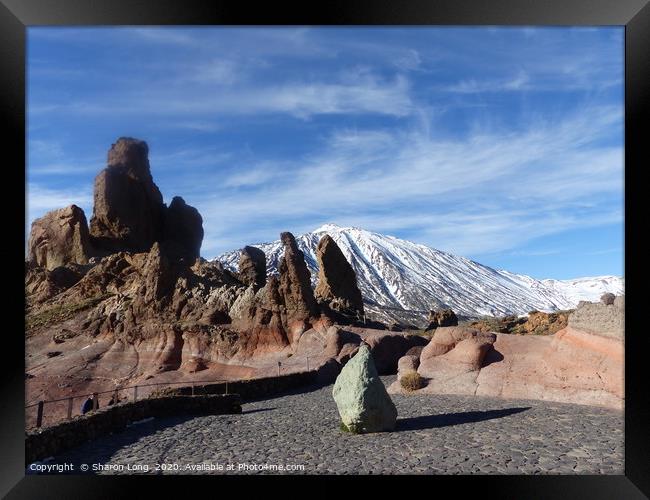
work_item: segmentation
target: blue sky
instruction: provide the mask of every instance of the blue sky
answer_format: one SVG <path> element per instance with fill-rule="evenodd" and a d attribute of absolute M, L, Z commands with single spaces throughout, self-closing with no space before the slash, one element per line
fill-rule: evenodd
<path fill-rule="evenodd" d="M 328 222 L 381 232 L 468 257 L 490 266 L 537 277 L 562 279 L 606 274 L 623 275 L 623 28 L 427 27 L 419 28 L 149 28 L 74 28 L 32 27 L 28 29 L 28 103 L 27 227 L 45 212 L 75 203 L 91 218 L 93 177 L 104 167 L 109 146 L 120 136 L 133 136 L 149 142 L 152 173 L 168 204 L 176 194 L 198 208 L 204 219 L 203 257 L 209 258 L 247 244 L 275 240 L 284 229 L 299 235 Z"/>

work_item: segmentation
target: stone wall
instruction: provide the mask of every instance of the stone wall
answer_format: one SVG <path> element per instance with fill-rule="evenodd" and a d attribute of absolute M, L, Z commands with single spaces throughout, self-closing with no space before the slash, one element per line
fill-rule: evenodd
<path fill-rule="evenodd" d="M 100 409 L 59 424 L 26 433 L 25 446 L 25 465 L 58 454 L 65 450 L 110 433 L 122 430 L 130 423 L 150 417 L 159 417 L 175 415 L 209 415 L 241 413 L 241 397 L 235 393 L 227 395 L 173 396 L 157 398 L 148 398 L 133 402 L 123 403 Z"/>

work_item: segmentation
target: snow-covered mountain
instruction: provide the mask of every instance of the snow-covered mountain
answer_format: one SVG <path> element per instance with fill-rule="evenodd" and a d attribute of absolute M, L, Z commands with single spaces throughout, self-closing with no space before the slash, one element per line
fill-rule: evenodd
<path fill-rule="evenodd" d="M 580 301 L 598 301 L 603 294 L 609 292 L 619 295 L 624 293 L 624 284 L 622 278 L 614 276 L 599 276 L 597 277 L 586 277 L 569 280 L 561 280 L 547 279 L 541 280 L 544 285 L 555 290 L 565 296 L 575 305 Z"/>
<path fill-rule="evenodd" d="M 423 325 L 429 309 L 450 307 L 459 315 L 473 317 L 488 315 L 525 314 L 532 310 L 551 311 L 574 308 L 580 300 L 597 300 L 604 292 L 623 293 L 623 278 L 608 276 L 567 280 L 537 280 L 528 276 L 497 270 L 468 259 L 411 242 L 353 227 L 343 227 L 333 224 L 328 224 L 295 239 L 312 274 L 312 284 L 315 285 L 318 273 L 316 254 L 317 243 L 326 232 L 335 240 L 356 272 L 359 286 L 365 301 L 367 317 L 384 321 L 399 321 Z M 278 241 L 252 245 L 266 252 L 268 274 L 276 274 L 279 261 L 283 254 L 282 243 Z M 238 249 L 217 257 L 228 269 L 236 270 L 240 253 Z"/>

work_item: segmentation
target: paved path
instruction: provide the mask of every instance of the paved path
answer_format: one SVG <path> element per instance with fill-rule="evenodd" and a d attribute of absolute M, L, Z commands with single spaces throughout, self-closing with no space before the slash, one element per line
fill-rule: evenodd
<path fill-rule="evenodd" d="M 149 467 L 148 473 L 278 473 L 278 470 L 238 470 L 241 463 L 253 467 L 260 464 L 280 465 L 295 464 L 305 466 L 303 470 L 284 473 L 392 474 L 623 474 L 623 412 L 592 407 L 535 401 L 505 400 L 469 396 L 393 395 L 399 416 L 397 432 L 362 435 L 351 435 L 340 431 L 338 414 L 329 387 L 246 404 L 241 415 L 231 415 L 156 419 L 130 427 L 124 432 L 99 439 L 58 456 L 52 463 L 72 462 L 77 465 L 99 463 L 124 469 L 97 471 L 101 473 L 134 473 L 128 467 Z M 388 387 L 395 377 L 381 377 Z M 156 464 L 167 464 L 166 470 L 156 470 Z M 235 470 L 225 470 L 230 463 Z"/>

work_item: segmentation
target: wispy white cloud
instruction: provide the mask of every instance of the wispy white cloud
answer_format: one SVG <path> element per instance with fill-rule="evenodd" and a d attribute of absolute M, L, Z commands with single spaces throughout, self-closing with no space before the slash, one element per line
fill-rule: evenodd
<path fill-rule="evenodd" d="M 195 198 L 209 229 L 229 238 L 241 231 L 237 227 L 252 228 L 262 212 L 267 223 L 267 237 L 282 230 L 297 229 L 287 226 L 289 220 L 301 229 L 307 220 L 308 229 L 328 220 L 380 231 L 410 231 L 419 242 L 463 254 L 487 253 L 507 250 L 539 237 L 575 228 L 622 222 L 622 206 L 612 203 L 590 204 L 590 200 L 609 196 L 617 200 L 623 188 L 623 156 L 621 146 L 602 147 L 592 142 L 600 135 L 610 133 L 620 125 L 620 111 L 595 107 L 555 123 L 538 124 L 518 133 L 483 132 L 463 141 L 443 141 L 429 138 L 420 131 L 341 131 L 331 136 L 321 152 L 296 160 L 269 164 L 265 172 L 251 173 L 251 180 L 257 175 L 272 177 L 274 172 L 290 172 L 279 186 L 252 182 L 260 188 L 245 196 L 224 192 L 215 197 L 204 197 L 198 191 Z M 449 211 L 449 206 L 459 206 L 463 210 Z M 243 185 L 249 179 L 245 174 L 240 181 Z M 254 242 L 248 239 L 239 244 Z"/>
<path fill-rule="evenodd" d="M 233 60 L 222 58 L 202 62 L 195 67 L 185 78 L 187 81 L 205 84 L 230 85 L 239 81 L 246 75 L 247 69 Z"/>
<path fill-rule="evenodd" d="M 78 163 L 53 162 L 49 163 L 30 163 L 28 166 L 28 173 L 30 176 L 49 175 L 60 175 L 75 176 L 98 172 L 105 166 L 98 163 Z"/>
<path fill-rule="evenodd" d="M 287 178 L 280 172 L 274 172 L 272 168 L 276 165 L 270 164 L 265 165 L 262 163 L 250 168 L 241 169 L 226 177 L 223 182 L 223 187 L 247 187 L 258 186 L 266 183 L 274 179 L 278 181 L 280 177 Z"/>
<path fill-rule="evenodd" d="M 272 113 L 288 114 L 300 118 L 307 118 L 313 115 L 365 113 L 398 116 L 408 116 L 414 107 L 410 97 L 408 79 L 399 76 L 391 81 L 383 81 L 375 77 L 365 77 L 357 82 L 294 82 L 275 86 L 235 89 L 218 93 L 211 91 L 189 92 L 181 100 L 176 93 L 172 94 L 163 89 L 150 89 L 144 94 L 137 92 L 130 95 L 119 95 L 107 98 L 101 102 L 77 101 L 62 107 L 31 107 L 30 112 L 35 115 L 55 111 L 64 111 L 68 114 L 75 113 L 94 117 L 122 115 L 146 115 L 176 117 L 191 117 L 211 115 L 222 113 L 230 115 L 246 115 Z"/>
<path fill-rule="evenodd" d="M 508 79 L 496 80 L 486 80 L 468 79 L 462 80 L 453 85 L 445 87 L 442 89 L 450 92 L 463 93 L 497 92 L 512 91 L 518 91 L 530 89 L 529 85 L 530 81 L 529 77 L 524 71 L 520 71 L 517 75 Z"/>
<path fill-rule="evenodd" d="M 422 59 L 420 54 L 417 50 L 413 49 L 408 49 L 394 59 L 394 65 L 401 70 L 414 70 L 419 68 L 422 63 Z"/>
<path fill-rule="evenodd" d="M 94 117 L 105 116 L 146 114 L 154 117 L 169 116 L 196 117 L 224 113 L 230 115 L 246 115 L 272 113 L 288 114 L 300 118 L 308 118 L 313 115 L 336 114 L 354 114 L 363 113 L 398 116 L 408 116 L 414 107 L 409 93 L 409 83 L 406 77 L 399 75 L 391 80 L 384 80 L 372 75 L 365 75 L 356 80 L 332 82 L 317 81 L 313 82 L 298 81 L 274 85 L 257 85 L 253 87 L 234 88 L 217 93 L 210 89 L 188 89 L 180 99 L 177 92 L 170 92 L 168 88 L 153 87 L 144 92 L 138 89 L 130 93 L 108 96 L 101 102 L 82 100 L 59 106 L 37 106 L 29 108 L 30 114 L 37 115 L 54 112 L 59 113 L 90 115 Z"/>
<path fill-rule="evenodd" d="M 81 188 L 54 188 L 48 187 L 35 183 L 28 183 L 26 190 L 26 201 L 27 221 L 31 221 L 43 215 L 49 211 L 61 208 L 74 204 L 84 209 L 85 213 L 89 218 L 89 210 L 92 210 L 93 194 L 92 186 L 88 185 Z"/>
<path fill-rule="evenodd" d="M 207 120 L 205 121 L 199 121 L 195 120 L 185 121 L 180 121 L 174 120 L 170 121 L 163 122 L 162 126 L 166 128 L 183 129 L 199 132 L 215 132 L 222 129 L 224 125 Z"/>

